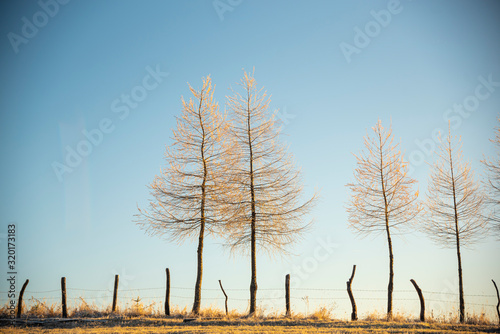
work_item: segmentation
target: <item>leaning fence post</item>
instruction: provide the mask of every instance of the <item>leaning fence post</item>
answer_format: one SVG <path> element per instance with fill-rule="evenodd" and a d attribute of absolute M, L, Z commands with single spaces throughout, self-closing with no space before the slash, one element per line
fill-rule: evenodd
<path fill-rule="evenodd" d="M 222 291 L 225 297 L 225 307 L 226 317 L 228 314 L 228 297 L 224 289 L 223 288 L 221 281 L 222 280 L 219 280 L 219 284 Z"/>
<path fill-rule="evenodd" d="M 20 318 L 22 313 L 22 309 L 23 295 L 26 288 L 29 282 L 29 279 L 27 279 L 23 285 L 19 295 L 18 305 L 17 312 L 17 318 Z"/>
<path fill-rule="evenodd" d="M 285 290 L 286 308 L 286 316 L 290 316 L 291 315 L 290 306 L 290 274 L 287 274 L 285 280 Z"/>
<path fill-rule="evenodd" d="M 420 310 L 420 321 L 424 322 L 425 320 L 425 305 L 424 298 L 422 292 L 422 291 L 417 284 L 414 279 L 410 279 L 411 282 L 415 288 L 419 297 L 421 309 Z"/>
<path fill-rule="evenodd" d="M 170 273 L 169 268 L 166 268 L 166 288 L 165 307 L 165 314 L 166 316 L 170 316 Z"/>
<path fill-rule="evenodd" d="M 499 318 L 499 326 L 500 324 L 500 298 L 499 291 L 496 284 L 494 280 L 492 278 L 492 281 L 496 290 L 497 298 L 498 301 L 496 306 L 497 314 Z"/>
<path fill-rule="evenodd" d="M 112 313 L 116 311 L 117 301 L 118 286 L 119 282 L 119 275 L 117 274 L 115 275 L 114 288 L 113 296 L 112 309 Z"/>
<path fill-rule="evenodd" d="M 63 318 L 67 318 L 67 313 L 66 294 L 66 278 L 62 276 L 61 281 L 62 300 L 62 316 Z"/>
<path fill-rule="evenodd" d="M 352 273 L 350 278 L 347 282 L 347 291 L 351 302 L 352 308 L 351 319 L 352 321 L 356 321 L 358 319 L 357 316 L 357 310 L 353 294 L 351 289 L 351 285 L 355 274 L 356 266 L 357 265 L 353 265 L 353 268 Z"/>

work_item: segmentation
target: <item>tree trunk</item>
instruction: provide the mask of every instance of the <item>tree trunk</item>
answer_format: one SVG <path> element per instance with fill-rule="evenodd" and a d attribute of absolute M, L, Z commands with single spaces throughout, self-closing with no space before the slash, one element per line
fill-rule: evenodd
<path fill-rule="evenodd" d="M 199 240 L 197 252 L 197 277 L 195 287 L 195 293 L 193 306 L 192 311 L 193 314 L 198 315 L 200 311 L 201 299 L 202 274 L 203 270 L 203 248 L 204 240 L 205 218 L 205 209 L 206 187 L 206 182 L 208 174 L 207 168 L 207 164 L 205 158 L 205 130 L 203 125 L 202 118 L 200 113 L 202 108 L 203 96 L 203 91 L 200 97 L 200 102 L 198 110 L 199 114 L 200 127 L 202 131 L 202 142 L 200 151 L 201 157 L 203 164 L 203 180 L 201 186 L 200 220 L 200 227 Z"/>
<path fill-rule="evenodd" d="M 198 315 L 200 311 L 201 299 L 202 276 L 203 266 L 202 262 L 203 258 L 204 229 L 205 225 L 203 221 L 200 226 L 200 231 L 198 247 L 197 254 L 197 277 L 195 287 L 195 293 L 193 306 L 192 311 L 193 314 Z"/>
<path fill-rule="evenodd" d="M 390 268 L 388 288 L 387 314 L 387 320 L 392 320 L 392 303 L 393 285 L 394 273 L 393 268 L 394 262 L 392 246 L 392 242 L 390 233 L 389 216 L 389 204 L 387 198 L 384 176 L 383 170 L 384 170 L 383 164 L 383 160 L 382 149 L 380 151 L 380 173 L 382 190 L 384 202 L 384 212 L 386 231 L 389 253 L 389 266 Z M 382 140 L 379 134 L 380 148 L 382 148 Z"/>
<path fill-rule="evenodd" d="M 388 292 L 387 316 L 387 320 L 391 320 L 392 318 L 392 309 L 393 311 L 392 302 L 393 288 L 394 270 L 393 272 L 394 261 L 391 238 L 389 230 L 389 226 L 387 224 L 386 229 L 388 242 L 389 254 L 389 261 L 390 271 L 389 275 Z"/>
<path fill-rule="evenodd" d="M 254 184 L 253 161 L 253 155 L 251 135 L 250 112 L 249 97 L 247 103 L 248 116 L 247 121 L 247 129 L 249 149 L 250 175 L 250 184 L 251 206 L 251 273 L 250 296 L 250 307 L 249 314 L 251 315 L 255 313 L 256 309 L 257 280 L 256 275 L 256 216 L 255 193 Z"/>
<path fill-rule="evenodd" d="M 465 306 L 463 290 L 462 264 L 461 261 L 460 244 L 459 223 L 458 208 L 456 190 L 454 174 L 454 168 L 453 161 L 451 153 L 451 143 L 452 142 L 448 141 L 448 147 L 450 166 L 450 170 L 452 186 L 453 201 L 454 207 L 454 214 L 455 230 L 456 244 L 458 264 L 459 286 L 459 304 L 460 323 L 465 323 Z"/>
<path fill-rule="evenodd" d="M 251 245 L 251 273 L 250 296 L 250 307 L 249 314 L 251 315 L 255 313 L 256 309 L 256 297 L 257 289 L 256 266 L 256 251 L 255 228 L 255 223 L 252 218 L 252 222 Z"/>
<path fill-rule="evenodd" d="M 460 244 L 460 240 L 458 224 L 458 216 L 456 206 L 455 187 L 453 183 L 453 192 L 455 207 L 455 223 L 456 245 L 458 265 L 459 287 L 459 311 L 460 323 L 465 323 L 465 306 L 463 288 L 462 265 L 461 261 Z"/>
<path fill-rule="evenodd" d="M 459 240 L 458 233 L 457 234 L 457 252 L 458 264 L 459 286 L 459 302 L 460 322 L 463 323 L 465 322 L 465 305 L 464 298 L 463 285 L 462 268 L 461 257 Z"/>

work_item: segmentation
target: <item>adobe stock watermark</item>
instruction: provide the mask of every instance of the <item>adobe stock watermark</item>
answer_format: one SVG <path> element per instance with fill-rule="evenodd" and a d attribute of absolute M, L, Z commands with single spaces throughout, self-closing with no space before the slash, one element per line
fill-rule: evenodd
<path fill-rule="evenodd" d="M 394 16 L 397 15 L 403 11 L 403 7 L 399 0 L 390 0 L 387 4 L 387 9 L 382 9 L 378 11 L 372 10 L 370 12 L 371 17 L 372 15 L 373 20 L 368 21 L 362 29 L 358 26 L 353 27 L 354 35 L 352 44 L 342 41 L 339 45 L 341 51 L 348 63 L 351 63 L 353 54 L 360 54 L 362 50 L 369 46 L 372 40 L 381 34 L 383 28 L 384 29 L 390 25 Z"/>
<path fill-rule="evenodd" d="M 454 304 L 458 307 L 458 293 L 459 281 L 456 277 L 453 282 L 446 279 L 444 282 L 445 286 L 439 292 L 435 293 L 427 293 L 431 296 L 426 298 L 429 298 L 430 302 L 428 307 L 431 313 L 434 318 L 434 312 L 436 312 L 436 316 L 441 315 L 443 318 L 450 310 L 450 305 Z M 464 283 L 464 291 L 467 290 L 467 287 Z M 424 295 L 426 294 L 424 290 Z"/>
<path fill-rule="evenodd" d="M 469 118 L 480 106 L 481 102 L 487 100 L 500 86 L 500 81 L 493 81 L 493 74 L 489 74 L 486 79 L 483 75 L 478 77 L 478 83 L 472 93 L 464 98 L 461 103 L 455 103 L 443 113 L 443 119 L 447 124 L 450 123 L 451 128 L 455 130 L 460 127 L 464 119 Z M 430 137 L 420 140 L 416 138 L 414 142 L 418 148 L 414 150 L 408 155 L 409 165 L 408 175 L 411 175 L 417 167 L 423 164 L 428 156 L 432 156 L 444 133 L 445 137 L 447 132 L 437 126 L 431 132 Z"/>
<path fill-rule="evenodd" d="M 212 4 L 221 22 L 224 21 L 224 16 L 226 12 L 231 12 L 244 1 L 242 0 L 213 0 Z"/>
<path fill-rule="evenodd" d="M 36 11 L 30 18 L 24 16 L 20 19 L 22 23 L 20 33 L 11 32 L 7 33 L 7 37 L 15 54 L 19 53 L 19 47 L 23 44 L 27 44 L 32 39 L 37 36 L 38 32 L 49 23 L 50 19 L 54 18 L 59 12 L 61 6 L 66 4 L 71 0 L 39 0 L 37 3 L 41 10 Z"/>
<path fill-rule="evenodd" d="M 85 129 L 81 132 L 83 139 L 78 142 L 74 148 L 68 145 L 65 148 L 66 154 L 63 162 L 53 161 L 52 167 L 59 181 L 62 182 L 64 174 L 73 172 L 83 161 L 87 157 L 91 154 L 94 148 L 100 145 L 103 141 L 105 136 L 113 132 L 116 127 L 116 122 L 109 118 L 103 118 L 98 123 L 97 127 L 89 131 Z M 169 74 L 168 72 L 162 72 L 158 64 L 154 69 L 148 65 L 145 69 L 147 73 L 143 78 L 141 85 L 134 86 L 129 93 L 124 93 L 110 103 L 110 110 L 117 115 L 119 119 L 123 121 L 130 115 L 130 111 L 137 108 L 141 102 L 145 100 L 151 92 L 159 86 Z"/>
<path fill-rule="evenodd" d="M 113 295 L 115 277 L 114 279 L 115 274 L 119 275 L 119 284 L 118 291 L 126 289 L 131 281 L 135 280 L 135 276 L 129 275 L 126 272 L 125 268 L 122 268 L 121 273 L 116 270 L 112 270 L 110 273 L 110 277 L 107 284 L 106 290 L 101 291 L 98 293 L 96 298 L 99 299 L 104 305 L 108 305 Z M 124 294 L 122 291 L 119 295 L 121 299 L 130 297 L 129 294 Z"/>
<path fill-rule="evenodd" d="M 316 239 L 317 245 L 313 250 L 312 254 L 303 259 L 299 264 L 294 263 L 286 272 L 282 274 L 283 280 L 286 274 L 290 274 L 290 290 L 299 289 L 303 283 L 309 279 L 318 269 L 321 263 L 326 262 L 334 253 L 339 248 L 339 244 L 333 242 L 330 236 L 325 238 L 319 237 Z M 264 296 L 262 304 L 262 309 L 266 310 L 272 308 L 279 309 L 284 306 L 284 291 L 274 291 Z"/>
<path fill-rule="evenodd" d="M 275 111 L 273 115 L 278 120 L 276 121 L 280 124 L 277 130 L 280 132 L 282 132 L 286 125 L 290 124 L 290 120 L 295 119 L 296 115 L 292 113 L 288 113 L 287 110 L 287 106 L 284 106 L 282 110 L 279 109 Z"/>

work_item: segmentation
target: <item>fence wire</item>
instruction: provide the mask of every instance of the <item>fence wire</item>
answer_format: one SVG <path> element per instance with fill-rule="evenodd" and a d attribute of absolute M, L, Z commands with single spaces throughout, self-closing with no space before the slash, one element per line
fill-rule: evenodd
<path fill-rule="evenodd" d="M 314 301 L 344 301 L 348 298 L 346 289 L 322 288 L 296 288 L 291 291 L 291 299 L 297 301 L 301 300 L 305 302 Z M 106 301 L 113 293 L 113 289 L 92 289 L 67 287 L 67 294 L 73 294 L 72 292 L 83 294 L 77 297 L 67 297 L 68 300 L 86 300 Z M 61 296 L 52 296 L 49 294 L 60 293 L 61 289 L 50 290 L 34 291 L 27 289 L 25 292 L 25 301 L 30 300 L 29 295 L 32 300 L 55 301 L 60 300 Z M 422 290 L 426 302 L 456 304 L 457 300 L 436 299 L 437 296 L 453 296 L 458 297 L 459 293 L 448 292 L 428 291 Z M 150 291 L 166 291 L 166 286 L 156 287 L 118 289 L 118 298 L 125 299 L 131 298 L 132 294 L 140 296 L 141 292 Z M 388 298 L 376 297 L 356 296 L 357 293 L 374 294 L 387 292 L 387 290 L 371 289 L 353 289 L 356 301 L 384 301 Z M 282 292 L 283 296 L 275 297 L 261 296 L 257 299 L 260 301 L 265 301 L 284 300 L 284 294 L 285 292 L 283 288 L 260 288 L 258 292 Z M 211 296 L 215 291 L 222 293 L 220 289 L 214 288 L 206 288 L 201 291 L 205 292 L 204 298 L 214 301 L 223 301 L 226 299 L 221 295 L 215 296 Z M 229 301 L 249 302 L 249 298 L 241 298 L 240 296 L 232 297 L 230 292 L 247 292 L 249 289 L 233 288 L 225 288 L 229 295 Z M 495 294 L 465 294 L 465 298 L 496 298 Z M 140 298 L 140 300 L 164 300 L 164 293 L 160 295 L 152 295 L 148 294 Z M 193 291 L 193 288 L 177 286 L 172 286 L 169 291 Z M 468 301 L 467 305 L 487 307 L 496 307 L 496 304 L 480 303 L 475 303 Z M 416 290 L 393 290 L 394 294 L 416 294 Z M 170 299 L 192 299 L 194 295 L 171 295 Z M 393 298 L 394 301 L 418 301 L 417 296 L 405 298 Z M 7 297 L 8 291 L 0 291 L 0 301 L 8 301 Z M 292 296 L 298 294 L 311 293 L 321 293 L 321 296 L 304 296 L 300 297 Z M 431 298 L 425 298 L 426 294 L 436 296 Z M 97 292 L 105 295 L 91 296 Z M 38 296 L 42 294 L 50 296 Z M 338 295 L 342 292 L 342 296 Z"/>

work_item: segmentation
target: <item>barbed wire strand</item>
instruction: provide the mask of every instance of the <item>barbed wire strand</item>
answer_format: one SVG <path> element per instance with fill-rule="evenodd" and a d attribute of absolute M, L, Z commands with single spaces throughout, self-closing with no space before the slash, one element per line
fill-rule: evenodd
<path fill-rule="evenodd" d="M 322 291 L 345 292 L 347 291 L 344 289 L 333 289 L 311 288 L 297 288 L 292 291 Z M 145 291 L 156 290 L 165 290 L 165 287 L 157 287 L 155 288 L 143 288 L 123 289 L 119 289 L 120 292 Z M 114 289 L 96 289 L 74 288 L 67 288 L 68 291 L 110 292 Z M 25 294 L 30 294 L 53 293 L 62 291 L 58 289 L 56 290 L 52 290 L 36 291 L 26 290 Z M 353 292 L 372 292 L 376 293 L 383 292 L 387 292 L 387 290 L 369 289 L 353 289 Z M 425 294 L 432 294 L 453 295 L 458 296 L 458 293 L 429 291 L 421 290 Z M 464 297 L 488 297 L 492 298 L 496 297 L 495 295 L 481 294 L 465 294 Z M 284 288 L 263 288 L 258 291 L 284 291 Z M 394 293 L 415 293 L 415 290 L 394 290 Z M 193 288 L 181 287 L 171 287 L 171 290 L 175 289 L 178 290 L 193 290 Z M 201 291 L 220 291 L 220 289 L 214 288 L 206 288 Z M 248 291 L 248 289 L 233 289 L 227 288 L 226 291 Z M 0 294 L 8 294 L 8 291 L 1 291 Z"/>

